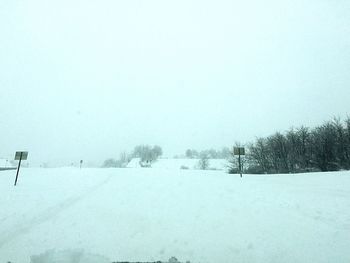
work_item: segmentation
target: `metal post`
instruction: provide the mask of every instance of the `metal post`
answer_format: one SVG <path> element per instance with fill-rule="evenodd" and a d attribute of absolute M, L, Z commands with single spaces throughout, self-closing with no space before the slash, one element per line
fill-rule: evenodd
<path fill-rule="evenodd" d="M 16 177 L 15 181 L 14 186 L 16 186 L 18 178 L 20 168 L 22 159 L 22 154 L 23 154 L 21 151 L 19 163 L 18 165 Z"/>
<path fill-rule="evenodd" d="M 242 177 L 242 172 L 241 159 L 241 155 L 239 150 L 239 169 L 241 179 Z"/>

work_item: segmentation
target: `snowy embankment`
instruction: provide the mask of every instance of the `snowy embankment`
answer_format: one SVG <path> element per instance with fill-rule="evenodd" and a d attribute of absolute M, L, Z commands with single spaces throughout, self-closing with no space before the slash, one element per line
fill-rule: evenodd
<path fill-rule="evenodd" d="M 285 175 L 246 176 L 241 178 L 218 171 L 203 171 L 152 169 L 65 169 L 22 169 L 17 187 L 13 187 L 14 171 L 0 172 L 0 262 L 29 263 L 32 255 L 49 255 L 52 248 L 64 255 L 64 251 L 84 251 L 98 259 L 107 258 L 111 261 L 144 261 L 167 260 L 173 255 L 182 261 L 217 263 L 238 262 L 302 263 L 307 262 L 329 262 L 350 263 L 350 172 Z M 83 262 L 95 262 L 91 256 L 90 261 L 85 258 Z"/>

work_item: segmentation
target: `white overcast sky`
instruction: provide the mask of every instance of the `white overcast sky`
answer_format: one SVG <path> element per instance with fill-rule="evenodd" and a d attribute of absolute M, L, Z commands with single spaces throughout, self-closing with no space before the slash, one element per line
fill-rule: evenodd
<path fill-rule="evenodd" d="M 231 146 L 237 141 L 246 142 L 254 140 L 256 136 L 265 136 L 277 131 L 284 131 L 292 126 L 315 126 L 335 115 L 343 118 L 350 113 L 350 0 L 288 0 L 208 1 L 204 0 L 150 1 L 12 1 L 0 0 L 0 157 L 12 157 L 16 150 L 25 149 L 29 151 L 30 162 L 37 164 L 47 162 L 64 164 L 82 159 L 100 164 L 107 157 L 117 157 L 122 150 L 130 150 L 137 144 L 159 144 L 168 156 L 184 152 L 186 148 L 199 148 Z"/>

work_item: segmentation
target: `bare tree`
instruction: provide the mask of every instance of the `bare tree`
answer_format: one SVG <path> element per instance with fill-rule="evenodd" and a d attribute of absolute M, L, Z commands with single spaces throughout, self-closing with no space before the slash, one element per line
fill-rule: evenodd
<path fill-rule="evenodd" d="M 260 166 L 261 170 L 265 173 L 270 173 L 272 168 L 272 164 L 271 160 L 267 143 L 267 139 L 263 138 L 257 138 L 255 144 L 252 144 L 249 146 L 250 158 L 251 161 L 253 166 Z"/>
<path fill-rule="evenodd" d="M 209 167 L 209 156 L 206 152 L 202 152 L 200 155 L 200 159 L 198 165 L 201 170 L 207 170 Z"/>
<path fill-rule="evenodd" d="M 162 149 L 161 147 L 156 145 L 152 148 L 151 146 L 147 145 L 139 145 L 135 147 L 132 156 L 134 157 L 141 158 L 142 163 L 143 161 L 152 162 L 158 159 L 162 154 Z"/>
<path fill-rule="evenodd" d="M 249 146 L 250 155 L 249 161 L 254 170 L 260 172 L 260 170 L 269 173 L 275 172 L 276 173 L 303 172 L 313 170 L 329 171 L 333 170 L 346 169 L 350 169 L 350 118 L 348 117 L 343 124 L 339 118 L 335 118 L 331 121 L 326 122 L 322 125 L 312 129 L 307 128 L 303 126 L 297 129 L 291 129 L 284 134 L 278 132 L 266 138 L 258 138 L 255 143 Z"/>
<path fill-rule="evenodd" d="M 347 159 L 346 169 L 350 169 L 350 117 L 349 115 L 345 121 L 345 139 L 346 144 L 345 151 L 346 161 Z"/>

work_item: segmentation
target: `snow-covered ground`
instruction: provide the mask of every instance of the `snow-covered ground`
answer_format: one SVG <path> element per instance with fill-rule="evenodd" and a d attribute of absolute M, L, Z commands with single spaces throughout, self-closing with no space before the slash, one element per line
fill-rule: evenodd
<path fill-rule="evenodd" d="M 15 166 L 8 160 L 10 159 L 0 158 L 0 170 L 3 169 L 15 168 Z"/>
<path fill-rule="evenodd" d="M 350 263 L 350 172 L 322 173 L 290 175 L 280 175 L 246 176 L 242 178 L 219 171 L 155 169 L 88 169 L 63 168 L 59 169 L 22 169 L 17 188 L 13 186 L 15 171 L 0 171 L 0 262 L 10 261 L 15 263 L 30 262 L 30 256 L 42 254 L 42 259 L 54 253 L 61 256 L 67 251 L 84 251 L 99 259 L 139 261 L 166 260 L 173 256 L 183 261 L 216 263 L 251 262 L 287 263 L 329 262 Z M 84 262 L 95 262 L 90 256 L 91 261 L 84 258 Z"/>

